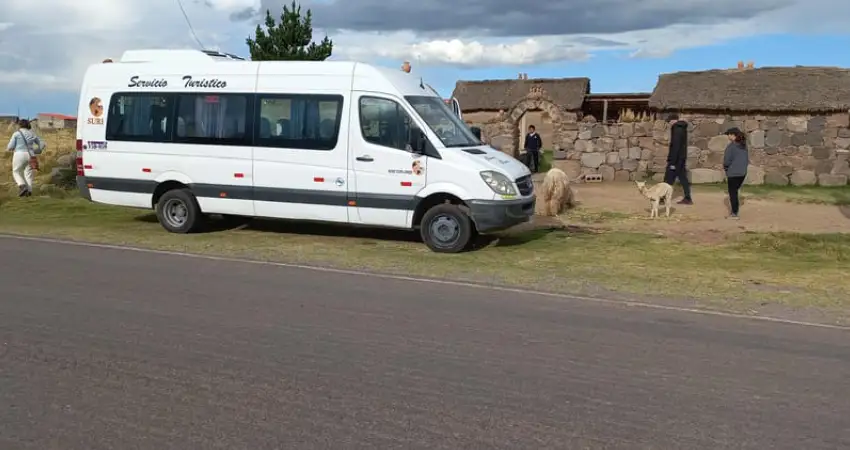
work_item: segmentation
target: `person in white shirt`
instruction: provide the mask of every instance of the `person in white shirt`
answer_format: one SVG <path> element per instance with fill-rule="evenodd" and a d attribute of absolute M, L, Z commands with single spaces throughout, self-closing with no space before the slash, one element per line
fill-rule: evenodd
<path fill-rule="evenodd" d="M 33 167 L 31 160 L 47 146 L 42 141 L 31 129 L 30 121 L 22 119 L 18 123 L 19 129 L 13 133 L 7 146 L 7 151 L 14 152 L 12 163 L 12 174 L 15 182 L 19 188 L 19 197 L 31 196 L 33 191 Z"/>

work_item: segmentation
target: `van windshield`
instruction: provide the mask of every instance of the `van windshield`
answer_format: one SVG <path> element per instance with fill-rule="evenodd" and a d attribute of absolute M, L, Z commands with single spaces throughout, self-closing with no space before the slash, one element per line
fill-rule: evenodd
<path fill-rule="evenodd" d="M 462 120 L 445 104 L 442 98 L 430 96 L 406 96 L 405 98 L 430 128 L 439 138 L 446 148 L 478 146 L 482 144 Z"/>

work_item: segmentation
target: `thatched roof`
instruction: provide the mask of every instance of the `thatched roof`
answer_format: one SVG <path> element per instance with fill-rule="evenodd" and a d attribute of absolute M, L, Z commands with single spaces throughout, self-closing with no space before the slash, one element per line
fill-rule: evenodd
<path fill-rule="evenodd" d="M 649 102 L 649 106 L 661 110 L 696 110 L 784 112 L 824 112 L 850 109 L 850 70 L 831 67 L 767 67 L 754 69 L 713 70 L 700 72 L 681 72 L 661 75 Z"/>
<path fill-rule="evenodd" d="M 528 94 L 532 87 L 539 86 L 554 103 L 566 110 L 581 110 L 585 95 L 589 94 L 590 84 L 589 78 L 564 78 L 562 79 L 492 80 L 474 81 L 458 81 L 452 95 L 458 99 L 462 112 L 508 110 Z"/>

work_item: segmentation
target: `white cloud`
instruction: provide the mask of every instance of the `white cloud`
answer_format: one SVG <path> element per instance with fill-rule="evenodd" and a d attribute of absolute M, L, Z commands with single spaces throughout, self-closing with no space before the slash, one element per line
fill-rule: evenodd
<path fill-rule="evenodd" d="M 0 65 L 0 90 L 14 89 L 24 91 L 60 90 L 71 91 L 77 90 L 86 67 L 108 58 L 118 59 L 125 50 L 135 48 L 189 48 L 197 47 L 175 0 L 12 0 L 11 4 L 4 5 L 4 19 L 15 26 L 0 27 L 0 52 L 5 53 Z M 184 0 L 184 5 L 198 35 L 206 47 L 215 48 L 239 36 L 242 40 L 247 35 L 246 26 L 234 24 L 227 19 L 227 12 Z M 241 8 L 255 3 L 242 0 L 216 0 L 215 8 L 232 7 Z"/>
<path fill-rule="evenodd" d="M 246 9 L 250 9 L 255 10 L 261 7 L 261 0 L 208 0 L 205 2 L 214 8 L 216 10 L 230 13 L 231 12 L 240 11 Z"/>
<path fill-rule="evenodd" d="M 407 33 L 382 34 L 344 33 L 333 37 L 335 48 L 335 55 L 349 59 L 367 59 L 371 57 L 378 57 L 405 60 L 420 60 L 426 63 L 442 63 L 451 65 L 468 66 L 523 65 L 556 61 L 570 60 L 577 61 L 586 59 L 590 56 L 586 48 L 577 47 L 573 44 L 556 42 L 546 37 L 512 40 L 501 42 L 490 40 L 463 40 L 459 39 L 418 41 L 414 35 Z"/>
<path fill-rule="evenodd" d="M 440 38 L 426 37 L 410 31 L 384 32 L 354 32 L 342 30 L 330 33 L 335 45 L 334 58 L 366 60 L 374 58 L 420 60 L 432 67 L 440 64 L 471 67 L 506 65 L 522 65 L 558 61 L 584 61 L 599 52 L 616 50 L 635 58 L 665 58 L 678 50 L 714 44 L 724 40 L 758 34 L 803 30 L 817 23 L 819 30 L 846 30 L 850 22 L 850 3 L 844 0 L 794 0 L 789 7 L 744 20 L 698 25 L 671 25 L 661 28 L 619 33 L 502 38 L 470 35 L 468 30 L 454 35 L 442 33 Z M 0 91 L 13 89 L 25 92 L 44 90 L 76 91 L 86 67 L 108 57 L 117 59 L 124 50 L 132 48 L 188 48 L 196 46 L 176 0 L 6 0 L 0 30 Z M 230 21 L 230 15 L 261 7 L 261 0 L 183 0 L 183 4 L 199 38 L 207 48 L 247 54 L 244 39 L 253 32 L 254 23 Z M 321 39 L 323 32 L 317 29 L 313 36 Z"/>
<path fill-rule="evenodd" d="M 540 36 L 532 38 L 425 40 L 419 40 L 411 33 L 349 33 L 343 32 L 333 36 L 336 56 L 354 59 L 362 59 L 376 56 L 397 59 L 420 59 L 424 62 L 469 66 L 524 65 L 557 61 L 584 61 L 591 57 L 593 53 L 603 51 L 628 51 L 632 58 L 659 58 L 668 57 L 677 50 L 698 47 L 755 34 L 764 28 L 756 28 L 744 21 L 733 21 L 716 25 L 699 27 L 675 25 L 661 29 L 611 34 L 572 36 Z"/>

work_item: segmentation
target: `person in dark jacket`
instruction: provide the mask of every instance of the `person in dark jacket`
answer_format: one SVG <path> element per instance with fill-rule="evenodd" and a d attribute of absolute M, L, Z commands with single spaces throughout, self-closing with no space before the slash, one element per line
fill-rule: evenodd
<path fill-rule="evenodd" d="M 729 218 L 736 220 L 739 218 L 739 191 L 746 177 L 749 163 L 749 156 L 746 144 L 746 136 L 740 129 L 733 127 L 726 131 L 726 136 L 731 140 L 725 150 L 723 164 L 726 174 L 731 213 Z"/>
<path fill-rule="evenodd" d="M 686 161 L 687 157 L 688 137 L 687 130 L 688 126 L 687 122 L 680 120 L 677 114 L 674 114 L 669 117 L 671 126 L 671 132 L 667 162 L 667 167 L 665 173 L 665 183 L 673 185 L 677 178 L 682 185 L 684 193 L 684 198 L 677 203 L 685 205 L 692 205 L 691 188 L 687 175 Z"/>
<path fill-rule="evenodd" d="M 539 171 L 540 153 L 542 149 L 542 138 L 536 133 L 536 129 L 534 125 L 530 125 L 528 128 L 528 133 L 525 138 L 524 147 L 527 152 L 530 159 L 530 168 L 533 173 L 537 173 Z"/>

